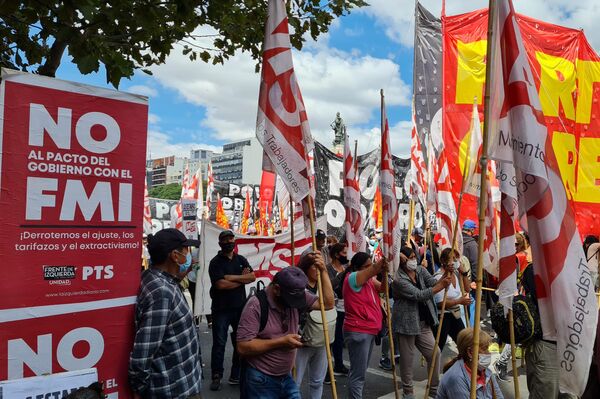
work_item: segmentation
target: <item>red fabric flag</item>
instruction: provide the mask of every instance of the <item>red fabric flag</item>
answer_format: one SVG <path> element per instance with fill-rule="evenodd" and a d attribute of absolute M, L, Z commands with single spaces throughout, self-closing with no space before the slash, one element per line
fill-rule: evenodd
<path fill-rule="evenodd" d="M 492 53 L 487 67 L 492 69 L 492 80 L 489 88 L 494 95 L 491 106 L 490 135 L 491 153 L 494 158 L 503 162 L 499 180 L 513 183 L 513 195 L 518 201 L 518 208 L 521 219 L 525 221 L 531 244 L 537 296 L 544 338 L 557 341 L 557 353 L 560 370 L 559 377 L 560 391 L 581 397 L 586 385 L 592 355 L 598 312 L 592 278 L 583 252 L 581 239 L 575 221 L 575 216 L 562 182 L 550 135 L 546 126 L 532 72 L 511 0 L 500 0 L 495 2 L 495 9 L 491 10 L 493 17 Z"/>
<path fill-rule="evenodd" d="M 216 224 L 226 229 L 229 229 L 229 221 L 227 216 L 225 213 L 220 197 L 220 196 L 217 192 L 217 202 L 216 219 Z"/>
<path fill-rule="evenodd" d="M 240 233 L 243 234 L 247 234 L 249 225 L 249 222 L 251 210 L 251 204 L 249 191 L 246 191 L 246 196 L 245 203 L 242 220 L 240 224 Z"/>
<path fill-rule="evenodd" d="M 187 198 L 190 183 L 189 176 L 189 165 L 186 161 L 186 164 L 183 176 L 182 185 L 181 198 Z"/>
<path fill-rule="evenodd" d="M 452 184 L 451 184 L 445 150 L 441 149 L 435 170 L 436 174 L 435 178 L 436 180 L 437 203 L 438 229 L 441 237 L 440 242 L 440 246 L 444 248 L 452 246 L 453 242 L 453 231 L 454 223 L 457 219 L 457 210 L 452 193 Z M 462 235 L 459 224 L 457 229 L 456 248 L 462 253 Z"/>
<path fill-rule="evenodd" d="M 364 252 L 366 248 L 366 244 L 365 235 L 363 229 L 363 223 L 361 211 L 360 190 L 358 181 L 357 170 L 355 166 L 355 159 L 351 154 L 348 140 L 346 137 L 344 149 L 344 176 L 343 183 L 345 213 L 345 230 L 348 247 L 348 259 L 358 252 Z"/>
<path fill-rule="evenodd" d="M 212 167 L 212 162 L 209 162 L 207 166 L 207 180 L 206 201 L 205 214 L 205 218 L 207 218 L 211 211 L 211 206 L 212 196 L 214 189 L 214 179 Z"/>
<path fill-rule="evenodd" d="M 422 148 L 417 132 L 415 117 L 414 105 L 413 104 L 411 139 L 410 170 L 408 178 L 409 179 L 410 195 L 414 201 L 419 201 L 425 208 L 426 204 L 426 200 L 425 195 L 427 191 L 428 172 L 426 163 L 423 155 Z"/>
<path fill-rule="evenodd" d="M 398 216 L 398 204 L 395 191 L 395 177 L 390 143 L 389 126 L 385 108 L 385 102 L 382 94 L 381 102 L 382 106 L 381 116 L 382 122 L 381 147 L 380 184 L 379 183 L 382 199 L 383 237 L 382 246 L 383 254 L 391 263 L 391 270 L 394 275 L 399 266 L 399 254 L 401 242 L 401 234 Z"/>
<path fill-rule="evenodd" d="M 293 66 L 286 8 L 283 0 L 270 0 L 268 6 L 268 17 L 265 29 L 265 40 L 263 48 L 263 57 L 256 130 L 256 136 L 263 146 L 264 151 L 272 162 L 294 201 L 301 201 L 311 192 L 310 183 L 310 170 L 307 156 L 313 147 L 307 116 Z"/>

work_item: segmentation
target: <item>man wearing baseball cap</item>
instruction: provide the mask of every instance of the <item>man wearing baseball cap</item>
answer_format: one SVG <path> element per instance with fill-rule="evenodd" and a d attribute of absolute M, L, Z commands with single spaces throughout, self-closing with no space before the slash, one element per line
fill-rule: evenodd
<path fill-rule="evenodd" d="M 178 275 L 181 267 L 191 264 L 191 254 L 188 247 L 200 245 L 200 241 L 189 239 L 178 230 L 170 228 L 148 235 L 148 249 L 152 266 L 143 272 L 140 290 L 137 299 L 135 311 L 135 336 L 129 364 L 129 381 L 135 398 L 182 398 L 199 397 L 201 386 L 201 373 L 200 348 L 191 310 L 180 287 Z"/>
<path fill-rule="evenodd" d="M 468 219 L 463 222 L 462 229 L 463 250 L 462 255 L 468 259 L 470 265 L 471 275 L 471 280 L 476 282 L 477 278 L 478 244 L 475 235 L 475 231 L 477 226 L 475 221 Z M 473 300 L 469 308 L 469 311 L 471 315 L 470 322 L 472 327 L 473 323 L 476 301 L 475 300 L 475 289 L 470 292 Z"/>
<path fill-rule="evenodd" d="M 246 290 L 245 285 L 255 281 L 255 275 L 246 258 L 234 252 L 235 244 L 235 234 L 230 230 L 224 230 L 219 235 L 219 245 L 221 249 L 209 264 L 209 274 L 211 282 L 210 294 L 212 299 L 211 309 L 212 317 L 212 331 L 213 345 L 211 351 L 211 367 L 212 375 L 210 388 L 213 392 L 221 389 L 221 381 L 224 371 L 223 363 L 230 325 L 233 331 L 231 337 L 233 348 L 232 363 L 230 371 L 229 383 L 233 385 L 239 384 L 240 374 L 239 356 L 236 347 L 235 337 L 242 309 L 246 301 Z"/>
<path fill-rule="evenodd" d="M 242 313 L 237 332 L 237 349 L 246 362 L 243 389 L 243 397 L 247 399 L 257 399 L 262 397 L 288 399 L 300 399 L 299 390 L 290 373 L 295 361 L 296 349 L 304 346 L 298 333 L 300 313 L 307 311 L 320 309 L 318 298 L 306 289 L 309 280 L 299 267 L 291 266 L 284 268 L 275 275 L 272 282 L 265 290 L 267 305 L 267 317 L 265 326 L 261 330 L 261 305 L 258 294 L 248 299 Z M 334 294 L 324 261 L 318 252 L 307 256 L 315 256 L 315 264 L 321 276 L 322 281 L 324 306 L 328 310 L 334 308 Z"/>

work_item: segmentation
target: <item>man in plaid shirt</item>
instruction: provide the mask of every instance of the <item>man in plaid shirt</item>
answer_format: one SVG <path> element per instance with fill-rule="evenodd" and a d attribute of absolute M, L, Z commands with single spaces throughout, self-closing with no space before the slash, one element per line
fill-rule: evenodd
<path fill-rule="evenodd" d="M 196 329 L 193 322 L 193 317 L 179 284 L 180 269 L 187 269 L 191 263 L 190 246 L 199 246 L 200 241 L 187 239 L 184 234 L 175 229 L 163 229 L 153 236 L 148 235 L 148 248 L 153 266 L 143 273 L 140 291 L 137 299 L 135 315 L 135 338 L 129 366 L 129 380 L 135 398 L 164 398 L 175 399 L 200 398 L 201 374 L 200 348 Z"/>

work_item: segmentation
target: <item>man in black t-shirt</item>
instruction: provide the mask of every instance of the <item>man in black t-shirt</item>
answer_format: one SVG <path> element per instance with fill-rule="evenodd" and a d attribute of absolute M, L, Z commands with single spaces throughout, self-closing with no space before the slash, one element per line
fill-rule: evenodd
<path fill-rule="evenodd" d="M 246 298 L 245 284 L 255 281 L 255 275 L 246 258 L 234 252 L 235 242 L 234 234 L 230 229 L 219 233 L 219 244 L 221 250 L 209 263 L 209 274 L 211 281 L 211 287 L 210 292 L 212 300 L 212 321 L 213 343 L 211 355 L 212 381 L 209 389 L 216 391 L 220 390 L 223 373 L 224 354 L 229 326 L 233 329 L 231 342 L 234 348 L 231 371 L 229 380 L 229 384 L 239 384 L 240 370 L 239 356 L 236 349 L 236 338 L 238 324 Z"/>

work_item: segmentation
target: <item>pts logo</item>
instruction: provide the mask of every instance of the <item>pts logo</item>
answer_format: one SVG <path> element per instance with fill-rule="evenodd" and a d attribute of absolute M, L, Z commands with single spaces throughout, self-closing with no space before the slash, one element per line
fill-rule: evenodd
<path fill-rule="evenodd" d="M 82 280 L 108 280 L 113 278 L 114 274 L 113 269 L 113 265 L 99 265 L 95 266 L 82 266 Z"/>

